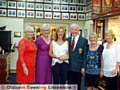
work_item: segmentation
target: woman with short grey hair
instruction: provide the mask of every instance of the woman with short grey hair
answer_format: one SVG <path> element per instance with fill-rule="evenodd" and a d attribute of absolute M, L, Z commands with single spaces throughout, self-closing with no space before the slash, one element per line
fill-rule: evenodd
<path fill-rule="evenodd" d="M 36 82 L 39 84 L 52 84 L 52 71 L 51 64 L 52 60 L 50 56 L 48 55 L 50 44 L 50 43 L 52 40 L 53 39 L 49 36 L 50 34 L 50 25 L 48 24 L 43 24 L 42 27 L 42 36 L 39 36 L 36 40 L 35 42 L 38 49 L 37 53 L 36 64 Z"/>
<path fill-rule="evenodd" d="M 24 34 L 24 38 L 21 39 L 18 45 L 18 53 L 17 68 L 16 81 L 21 84 L 26 84 L 31 83 L 35 81 L 35 68 L 36 56 L 37 48 L 34 42 L 33 38 L 34 32 L 34 28 L 30 26 L 27 26 L 25 29 Z"/>

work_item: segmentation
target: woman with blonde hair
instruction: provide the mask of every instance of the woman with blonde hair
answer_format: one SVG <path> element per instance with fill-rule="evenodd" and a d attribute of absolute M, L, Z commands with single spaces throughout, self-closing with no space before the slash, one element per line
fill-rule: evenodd
<path fill-rule="evenodd" d="M 55 34 L 55 39 L 51 42 L 49 52 L 49 54 L 52 58 L 52 65 L 53 79 L 53 84 L 64 84 L 66 83 L 68 68 L 68 61 L 69 57 L 68 52 L 68 41 L 66 41 L 66 34 L 64 28 L 60 27 L 58 27 Z"/>
<path fill-rule="evenodd" d="M 33 39 L 34 31 L 33 27 L 29 26 L 27 26 L 24 32 L 25 34 L 23 39 L 21 39 L 18 45 L 18 53 L 17 68 L 16 81 L 21 84 L 26 84 L 31 83 L 35 81 L 35 66 L 36 56 L 37 48 L 35 44 Z"/>
<path fill-rule="evenodd" d="M 89 37 L 90 43 L 87 48 L 87 52 L 86 65 L 85 80 L 85 85 L 87 88 L 87 90 L 98 90 L 98 87 L 101 74 L 101 66 L 102 60 L 101 62 L 102 59 L 101 58 L 103 50 L 103 46 L 100 44 L 98 44 L 98 37 L 96 33 L 95 32 L 91 32 L 90 36 Z"/>
<path fill-rule="evenodd" d="M 52 82 L 52 73 L 51 62 L 52 60 L 48 53 L 49 51 L 50 41 L 51 43 L 52 39 L 49 35 L 50 33 L 50 25 L 48 24 L 43 24 L 42 27 L 42 36 L 39 36 L 36 40 L 35 42 L 38 49 L 37 53 L 36 64 L 36 83 L 41 84 L 51 84 Z"/>
<path fill-rule="evenodd" d="M 105 38 L 107 42 L 105 43 L 104 44 L 103 59 L 103 66 L 102 70 L 103 68 L 103 73 L 106 85 L 107 90 L 117 90 L 117 82 L 118 74 L 117 76 L 119 67 L 120 59 L 120 44 L 115 41 L 114 42 L 115 35 L 113 31 L 114 30 L 107 30 L 105 33 Z"/>

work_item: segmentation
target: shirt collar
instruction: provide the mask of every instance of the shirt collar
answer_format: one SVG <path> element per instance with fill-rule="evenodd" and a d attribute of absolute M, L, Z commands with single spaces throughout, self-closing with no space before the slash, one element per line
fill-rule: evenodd
<path fill-rule="evenodd" d="M 76 37 L 75 35 L 75 39 L 78 39 L 79 37 L 79 33 Z M 72 35 L 72 40 L 74 38 Z"/>

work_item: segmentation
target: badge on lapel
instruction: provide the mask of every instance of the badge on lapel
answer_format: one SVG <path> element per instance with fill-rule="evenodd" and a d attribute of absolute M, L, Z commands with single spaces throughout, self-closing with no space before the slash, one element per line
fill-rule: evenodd
<path fill-rule="evenodd" d="M 83 53 L 82 52 L 82 48 L 79 48 L 79 54 Z"/>

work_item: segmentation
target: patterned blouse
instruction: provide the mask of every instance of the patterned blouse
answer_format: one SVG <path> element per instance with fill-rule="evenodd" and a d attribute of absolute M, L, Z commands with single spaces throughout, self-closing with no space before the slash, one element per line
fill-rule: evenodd
<path fill-rule="evenodd" d="M 103 50 L 103 46 L 102 45 L 98 45 L 100 46 L 96 49 L 98 50 L 91 50 L 90 51 L 89 46 L 88 44 L 87 51 L 87 59 L 86 57 L 87 61 L 86 72 L 88 74 L 94 74 L 95 75 L 100 74 L 101 66 L 101 57 Z"/>

